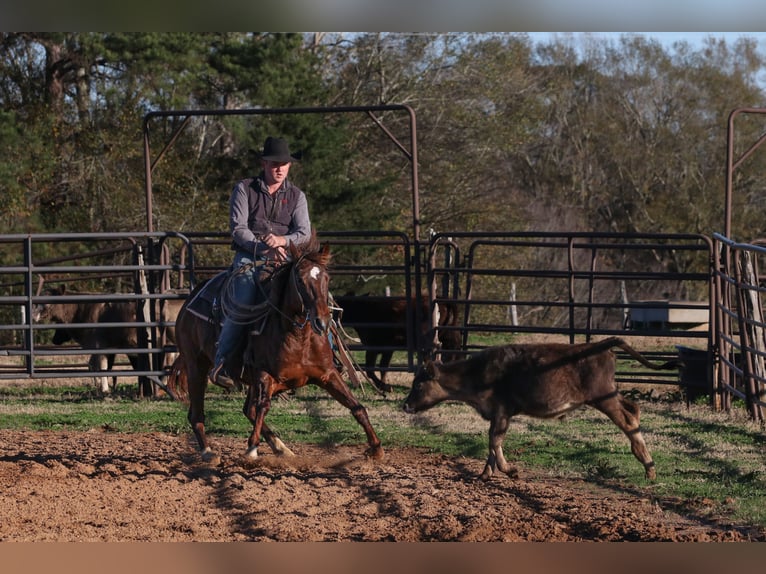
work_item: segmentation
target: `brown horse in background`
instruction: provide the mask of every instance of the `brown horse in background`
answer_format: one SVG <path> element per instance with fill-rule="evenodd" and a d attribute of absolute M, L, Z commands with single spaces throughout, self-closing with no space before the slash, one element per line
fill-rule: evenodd
<path fill-rule="evenodd" d="M 255 459 L 262 434 L 276 455 L 293 455 L 263 420 L 270 407 L 272 397 L 282 392 L 313 384 L 322 388 L 341 404 L 349 409 L 366 434 L 369 446 L 365 454 L 372 458 L 382 458 L 383 452 L 380 441 L 369 421 L 366 409 L 354 397 L 335 366 L 328 333 L 331 323 L 331 312 L 329 306 L 329 275 L 327 269 L 331 256 L 328 244 L 321 246 L 313 232 L 311 239 L 301 246 L 289 246 L 291 260 L 277 269 L 271 278 L 268 297 L 263 304 L 267 317 L 260 333 L 252 331 L 248 337 L 246 350 L 240 359 L 242 363 L 241 382 L 248 387 L 243 411 L 254 427 L 248 441 L 246 456 Z M 177 343 L 181 368 L 174 368 L 171 378 L 185 377 L 188 387 L 189 406 L 188 417 L 204 460 L 217 463 L 219 459 L 212 451 L 205 432 L 204 398 L 208 380 L 207 374 L 214 358 L 218 327 L 187 310 L 188 305 L 205 285 L 201 285 L 194 290 L 179 314 L 176 325 Z"/>
<path fill-rule="evenodd" d="M 99 301 L 106 294 L 69 291 L 62 285 L 54 289 L 46 289 L 44 295 L 62 297 L 63 301 L 54 301 L 36 304 L 32 308 L 32 318 L 37 323 L 50 323 L 56 325 L 72 325 L 56 327 L 52 340 L 53 345 L 61 345 L 71 340 L 90 351 L 89 367 L 90 371 L 112 371 L 116 357 L 115 353 L 108 353 L 109 349 L 136 349 L 140 347 L 137 327 L 119 325 L 119 323 L 133 323 L 137 321 L 136 303 L 132 301 Z M 162 304 L 158 301 L 154 301 L 160 333 L 160 344 L 175 345 L 175 328 L 173 324 L 183 303 L 182 299 L 168 299 Z M 126 353 L 133 370 L 141 370 L 137 354 Z M 109 378 L 104 376 L 98 380 L 102 393 L 110 393 Z M 65 296 L 92 296 L 96 301 L 69 300 Z M 172 363 L 173 359 L 166 356 L 166 364 Z M 113 377 L 113 387 L 117 386 L 117 377 Z M 80 324 L 94 326 L 80 328 Z"/>

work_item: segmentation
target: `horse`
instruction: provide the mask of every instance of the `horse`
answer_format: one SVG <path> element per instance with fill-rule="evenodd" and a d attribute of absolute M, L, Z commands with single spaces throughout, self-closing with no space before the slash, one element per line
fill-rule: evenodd
<path fill-rule="evenodd" d="M 74 326 L 55 328 L 52 340 L 53 345 L 61 345 L 71 340 L 86 349 L 103 351 L 91 353 L 88 365 L 91 371 L 112 371 L 115 362 L 116 354 L 105 352 L 109 349 L 137 349 L 139 346 L 138 327 L 115 325 L 119 323 L 135 323 L 137 319 L 135 303 L 126 301 L 66 301 L 41 303 L 33 305 L 32 316 L 35 323 L 69 324 Z M 157 308 L 159 326 L 168 344 L 173 345 L 175 341 L 175 328 L 169 324 L 175 320 L 183 301 L 178 299 L 168 299 L 163 306 Z M 62 284 L 58 289 L 47 289 L 45 294 L 50 296 L 81 295 L 103 296 L 103 293 L 92 293 L 68 291 Z M 109 379 L 103 375 L 98 381 L 102 394 L 110 393 Z M 134 370 L 140 370 L 138 354 L 128 353 L 127 356 Z M 106 326 L 78 327 L 77 324 L 98 324 Z M 167 356 L 166 363 L 172 364 L 174 357 Z M 118 377 L 113 377 L 113 386 L 116 387 Z"/>
<path fill-rule="evenodd" d="M 329 303 L 329 274 L 327 269 L 331 256 L 328 243 L 321 246 L 313 230 L 310 239 L 300 246 L 290 245 L 288 261 L 276 268 L 268 281 L 269 289 L 263 306 L 265 317 L 257 329 L 249 331 L 244 352 L 230 363 L 234 368 L 229 370 L 238 384 L 248 387 L 243 412 L 253 425 L 245 455 L 249 459 L 256 459 L 262 434 L 276 456 L 295 455 L 276 435 L 264 421 L 273 396 L 311 384 L 323 389 L 349 410 L 366 433 L 368 445 L 364 455 L 378 460 L 384 456 L 381 443 L 369 420 L 366 409 L 352 394 L 334 363 L 334 355 L 328 334 L 332 319 Z M 188 391 L 188 420 L 196 438 L 203 461 L 217 465 L 221 458 L 213 452 L 205 430 L 204 400 L 208 381 L 207 374 L 214 360 L 218 326 L 188 308 L 199 293 L 207 287 L 203 284 L 196 287 L 179 313 L 176 324 L 176 334 L 179 357 L 170 377 L 171 381 L 185 379 Z"/>
<path fill-rule="evenodd" d="M 400 297 L 373 297 L 368 294 L 360 295 L 347 293 L 333 298 L 340 312 L 339 321 L 343 324 L 354 328 L 362 345 L 366 347 L 364 369 L 368 377 L 382 393 L 390 392 L 393 387 L 386 382 L 388 371 L 396 347 L 408 347 L 407 329 L 408 308 L 412 309 L 412 321 L 415 325 L 415 306 L 420 305 L 420 332 L 429 342 L 432 338 L 431 311 L 427 297 L 412 295 L 409 299 Z M 448 362 L 462 358 L 459 353 L 461 342 L 459 331 L 440 327 L 454 327 L 457 323 L 457 313 L 454 305 L 450 303 L 437 303 L 439 314 L 437 335 L 441 348 L 441 362 Z M 380 377 L 376 375 L 377 358 L 380 354 Z"/>

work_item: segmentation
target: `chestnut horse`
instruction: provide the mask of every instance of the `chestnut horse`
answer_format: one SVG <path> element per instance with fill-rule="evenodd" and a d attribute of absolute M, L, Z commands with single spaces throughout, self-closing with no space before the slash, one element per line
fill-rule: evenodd
<path fill-rule="evenodd" d="M 381 443 L 369 421 L 367 411 L 354 397 L 335 366 L 328 333 L 331 323 L 331 311 L 329 307 L 329 276 L 327 268 L 331 256 L 328 244 L 321 246 L 313 232 L 311 239 L 302 246 L 289 246 L 290 261 L 277 269 L 270 280 L 270 290 L 264 304 L 267 316 L 261 331 L 250 331 L 245 352 L 240 359 L 242 366 L 240 382 L 248 387 L 243 412 L 253 425 L 246 452 L 247 457 L 257 459 L 261 433 L 276 455 L 294 455 L 264 422 L 273 395 L 312 384 L 319 386 L 350 411 L 366 433 L 368 442 L 367 456 L 378 459 L 384 455 Z M 185 374 L 189 402 L 188 419 L 197 440 L 203 460 L 216 463 L 221 460 L 213 453 L 205 432 L 204 398 L 208 380 L 206 375 L 213 362 L 218 328 L 210 322 L 187 310 L 187 306 L 204 284 L 194 290 L 179 314 L 176 324 L 177 346 L 180 354 L 179 361 Z M 180 369 L 174 368 L 173 376 L 179 377 Z"/>

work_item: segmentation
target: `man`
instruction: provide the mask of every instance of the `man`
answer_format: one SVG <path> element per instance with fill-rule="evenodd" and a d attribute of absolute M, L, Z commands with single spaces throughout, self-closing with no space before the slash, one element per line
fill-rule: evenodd
<path fill-rule="evenodd" d="M 287 257 L 287 246 L 292 243 L 298 245 L 309 239 L 311 230 L 307 202 L 304 192 L 288 180 L 289 169 L 296 158 L 291 155 L 287 141 L 281 138 L 267 137 L 259 157 L 263 168 L 259 176 L 240 180 L 233 189 L 230 200 L 230 225 L 235 253 L 233 260 L 230 290 L 235 305 L 248 306 L 258 302 L 258 265 L 268 261 L 283 263 Z M 214 365 L 209 374 L 210 381 L 226 389 L 232 389 L 235 383 L 226 368 L 226 360 L 241 339 L 245 325 L 225 316 L 217 346 Z"/>

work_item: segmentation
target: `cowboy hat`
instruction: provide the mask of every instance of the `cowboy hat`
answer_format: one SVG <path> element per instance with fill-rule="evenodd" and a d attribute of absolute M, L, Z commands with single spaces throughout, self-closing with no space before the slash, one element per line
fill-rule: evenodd
<path fill-rule="evenodd" d="M 291 155 L 287 141 L 285 139 L 272 137 L 268 137 L 264 143 L 263 150 L 259 155 L 262 160 L 284 163 L 288 163 L 298 161 L 297 157 Z"/>

